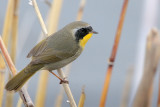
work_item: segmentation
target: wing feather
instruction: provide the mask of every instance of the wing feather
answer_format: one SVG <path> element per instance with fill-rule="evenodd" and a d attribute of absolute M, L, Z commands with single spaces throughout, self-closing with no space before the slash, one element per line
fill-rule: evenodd
<path fill-rule="evenodd" d="M 43 40 L 34 47 L 30 52 L 27 57 L 32 57 L 32 59 L 31 63 L 34 64 L 44 64 L 53 63 L 64 60 L 65 59 L 66 59 L 75 55 L 78 49 L 78 47 L 74 47 L 73 49 L 73 45 L 74 46 L 72 41 L 67 40 L 66 42 L 66 37 L 61 35 L 53 34 L 55 35 L 52 35 Z M 60 36 L 62 37 L 57 37 Z M 60 38 L 62 39 L 57 39 Z M 68 36 L 67 38 L 68 39 Z"/>
<path fill-rule="evenodd" d="M 46 64 L 53 63 L 66 59 L 75 55 L 75 54 L 67 52 L 58 51 L 54 50 L 56 51 L 49 51 L 43 52 L 43 56 L 42 54 L 36 57 L 33 57 L 32 62 L 30 63 L 35 64 Z"/>
<path fill-rule="evenodd" d="M 41 54 L 41 52 L 42 54 L 45 49 L 46 49 L 47 45 L 47 39 L 42 40 L 40 43 L 39 43 L 28 53 L 27 58 L 34 57 L 35 57 Z"/>

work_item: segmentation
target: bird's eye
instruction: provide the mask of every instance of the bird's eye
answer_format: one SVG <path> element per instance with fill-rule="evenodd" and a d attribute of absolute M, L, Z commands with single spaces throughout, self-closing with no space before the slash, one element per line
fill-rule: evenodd
<path fill-rule="evenodd" d="M 86 28 L 82 28 L 81 27 L 80 32 L 85 33 L 89 32 L 88 31 Z"/>

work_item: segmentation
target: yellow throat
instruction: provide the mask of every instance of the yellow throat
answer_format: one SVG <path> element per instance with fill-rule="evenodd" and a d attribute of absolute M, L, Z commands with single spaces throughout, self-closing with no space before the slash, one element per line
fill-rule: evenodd
<path fill-rule="evenodd" d="M 92 37 L 93 33 L 90 33 L 86 35 L 86 37 L 85 35 L 81 41 L 80 39 L 80 45 L 83 49 L 85 46 L 85 45 L 90 38 Z"/>

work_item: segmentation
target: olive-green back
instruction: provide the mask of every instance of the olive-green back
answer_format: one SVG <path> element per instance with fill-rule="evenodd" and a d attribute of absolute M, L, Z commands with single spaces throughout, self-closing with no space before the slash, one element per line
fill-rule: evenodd
<path fill-rule="evenodd" d="M 64 27 L 63 29 L 55 33 L 43 40 L 34 47 L 30 52 L 27 57 L 32 57 L 31 65 L 32 64 L 43 64 L 54 63 L 68 58 L 73 56 L 74 55 L 75 55 L 79 48 L 79 45 L 76 43 L 74 35 L 72 35 L 72 32 L 67 31 Z"/>

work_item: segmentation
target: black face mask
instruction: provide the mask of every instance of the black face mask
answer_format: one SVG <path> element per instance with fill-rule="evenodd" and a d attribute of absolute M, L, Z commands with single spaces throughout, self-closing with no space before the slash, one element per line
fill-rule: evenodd
<path fill-rule="evenodd" d="M 91 26 L 83 28 L 81 28 L 78 30 L 77 31 L 75 34 L 76 38 L 76 41 L 79 42 L 79 40 L 83 39 L 83 37 L 87 35 L 87 33 L 88 35 L 90 31 L 91 32 L 93 30 Z"/>

